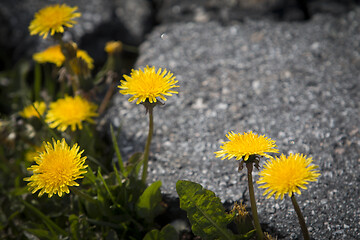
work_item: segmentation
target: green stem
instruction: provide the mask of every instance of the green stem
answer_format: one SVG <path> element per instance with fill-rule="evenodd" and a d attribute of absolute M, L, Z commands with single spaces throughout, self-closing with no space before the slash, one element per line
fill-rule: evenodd
<path fill-rule="evenodd" d="M 77 188 L 73 186 L 70 186 L 69 189 L 75 194 L 81 198 L 88 201 L 89 202 L 94 203 L 98 202 L 96 200 L 86 193 Z"/>
<path fill-rule="evenodd" d="M 79 79 L 78 75 L 74 74 L 75 75 L 70 75 L 73 93 L 73 97 L 74 96 L 78 95 L 78 85 Z M 70 67 L 70 64 L 69 65 Z"/>
<path fill-rule="evenodd" d="M 136 47 L 129 45 L 123 43 L 122 45 L 124 50 L 125 50 L 129 52 L 138 53 L 139 52 L 137 47 Z"/>
<path fill-rule="evenodd" d="M 153 106 L 151 106 L 148 108 L 149 120 L 149 129 L 147 141 L 145 147 L 145 151 L 144 153 L 143 164 L 142 181 L 146 184 L 147 175 L 148 167 L 149 150 L 150 150 L 151 141 L 153 133 Z"/>
<path fill-rule="evenodd" d="M 36 101 L 40 101 L 40 98 L 41 82 L 42 75 L 41 70 L 41 65 L 38 63 L 35 64 L 34 75 L 34 100 Z"/>
<path fill-rule="evenodd" d="M 105 95 L 105 96 L 102 101 L 98 110 L 99 115 L 103 114 L 103 113 L 106 109 L 106 108 L 108 105 L 110 101 L 114 91 L 117 84 L 117 83 L 112 80 L 112 81 Z"/>
<path fill-rule="evenodd" d="M 39 119 L 43 125 L 45 125 L 52 136 L 54 138 L 57 140 L 59 140 L 60 139 L 56 133 L 54 131 L 49 125 L 50 124 L 46 123 L 44 117 L 43 117 L 35 106 L 33 102 L 32 105 L 35 110 L 39 116 Z"/>
<path fill-rule="evenodd" d="M 112 124 L 110 124 L 110 129 L 113 145 L 113 147 L 115 151 L 116 155 L 118 159 L 118 164 L 121 174 L 124 175 L 125 171 L 123 162 L 122 158 L 117 141 Z"/>
<path fill-rule="evenodd" d="M 252 214 L 253 216 L 254 224 L 257 234 L 257 239 L 262 240 L 264 239 L 262 230 L 260 224 L 257 212 L 257 208 L 256 204 L 254 191 L 253 184 L 252 174 L 253 166 L 253 162 L 247 162 L 246 165 L 248 172 L 248 185 L 250 198 Z"/>
<path fill-rule="evenodd" d="M 292 194 L 291 198 L 293 205 L 298 217 L 299 223 L 300 224 L 304 239 L 305 240 L 310 240 L 309 232 L 308 231 L 307 227 L 305 223 L 305 221 L 298 204 L 297 202 L 294 194 Z"/>

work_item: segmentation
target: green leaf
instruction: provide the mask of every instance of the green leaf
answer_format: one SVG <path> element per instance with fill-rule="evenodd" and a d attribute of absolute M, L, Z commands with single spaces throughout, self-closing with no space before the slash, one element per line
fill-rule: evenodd
<path fill-rule="evenodd" d="M 114 205 L 116 205 L 117 204 L 114 197 L 109 188 L 106 182 L 102 176 L 102 175 L 100 171 L 100 167 L 98 170 L 98 176 L 99 178 L 102 182 L 110 198 Z"/>
<path fill-rule="evenodd" d="M 122 178 L 121 178 L 118 170 L 117 169 L 117 168 L 113 162 L 113 166 L 115 177 L 116 175 L 117 184 L 120 188 L 121 187 L 123 182 L 122 183 Z"/>
<path fill-rule="evenodd" d="M 142 165 L 143 159 L 143 153 L 139 152 L 136 152 L 129 158 L 127 163 L 125 175 L 126 176 L 132 175 L 137 177 L 139 173 L 140 169 Z"/>
<path fill-rule="evenodd" d="M 117 139 L 115 135 L 114 130 L 112 124 L 110 124 L 110 130 L 112 139 L 113 147 L 115 151 L 118 161 L 119 168 L 121 173 L 121 174 L 125 175 L 124 168 L 122 157 L 118 146 Z"/>
<path fill-rule="evenodd" d="M 153 183 L 148 187 L 147 187 L 140 197 L 136 205 L 136 211 L 139 216 L 143 218 L 149 222 L 153 222 L 153 219 L 158 215 L 164 210 L 164 207 L 159 203 L 162 201 L 162 197 L 160 189 L 161 185 L 162 185 L 161 181 L 157 181 Z"/>
<path fill-rule="evenodd" d="M 161 231 L 155 229 L 147 233 L 143 239 L 144 240 L 177 240 L 179 239 L 179 235 L 175 229 L 174 227 L 169 224 L 165 226 L 164 226 Z"/>
<path fill-rule="evenodd" d="M 40 238 L 41 239 L 54 239 L 56 238 L 52 237 L 50 233 L 49 232 L 49 231 L 42 229 L 25 228 L 24 230 Z"/>
<path fill-rule="evenodd" d="M 249 239 L 253 236 L 252 235 L 257 231 L 254 229 L 250 231 L 245 234 L 241 235 L 236 235 L 236 238 L 234 239 L 239 240 L 244 240 Z"/>
<path fill-rule="evenodd" d="M 38 209 L 27 202 L 23 200 L 22 199 L 23 204 L 33 213 L 39 217 L 49 229 L 51 231 L 53 231 L 60 235 L 67 236 L 68 236 L 67 232 L 65 231 L 61 228 L 47 216 L 44 214 L 39 210 Z"/>
<path fill-rule="evenodd" d="M 167 240 L 177 240 L 179 239 L 179 235 L 175 228 L 172 225 L 168 224 L 167 225 L 163 227 L 160 233 L 160 237 L 162 237 L 162 239 Z"/>
<path fill-rule="evenodd" d="M 199 184 L 189 181 L 179 180 L 176 185 L 176 189 L 180 199 L 180 208 L 186 211 L 192 227 L 194 234 L 199 236 L 204 239 L 234 239 L 235 237 L 233 233 L 227 229 L 227 225 L 232 220 L 226 214 L 223 206 L 219 198 L 212 191 L 205 189 Z"/>
<path fill-rule="evenodd" d="M 34 100 L 36 101 L 40 101 L 40 97 L 41 83 L 42 76 L 41 71 L 41 65 L 38 63 L 35 64 L 34 75 Z"/>
<path fill-rule="evenodd" d="M 77 216 L 73 214 L 72 213 L 69 217 L 70 226 L 71 238 L 71 239 L 78 240 L 79 238 L 79 231 L 80 233 L 79 226 L 79 220 L 78 216 Z"/>
<path fill-rule="evenodd" d="M 160 240 L 160 231 L 158 229 L 154 229 L 152 230 L 146 234 L 144 238 L 142 239 L 145 240 Z"/>

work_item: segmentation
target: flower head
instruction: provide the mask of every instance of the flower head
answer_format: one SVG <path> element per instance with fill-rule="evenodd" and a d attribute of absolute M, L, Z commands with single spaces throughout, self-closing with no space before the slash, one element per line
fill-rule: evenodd
<path fill-rule="evenodd" d="M 133 95 L 128 101 L 132 101 L 137 99 L 136 103 L 138 104 L 147 100 L 151 103 L 157 102 L 157 97 L 161 98 L 164 102 L 166 100 L 165 96 L 172 96 L 172 93 L 176 94 L 179 93 L 170 89 L 180 86 L 174 85 L 178 82 L 173 74 L 165 69 L 164 69 L 163 73 L 160 67 L 156 73 L 155 67 L 151 67 L 151 68 L 147 66 L 144 70 L 132 70 L 131 74 L 130 76 L 124 75 L 122 76 L 126 79 L 121 81 L 120 92 L 125 95 L 128 94 Z"/>
<path fill-rule="evenodd" d="M 77 7 L 70 7 L 65 4 L 60 5 L 56 4 L 54 5 L 48 6 L 40 10 L 36 13 L 34 18 L 31 22 L 29 27 L 30 35 L 34 35 L 38 34 L 44 38 L 47 38 L 48 34 L 54 35 L 56 31 L 57 32 L 62 33 L 64 32 L 64 27 L 72 27 L 76 23 L 73 19 L 81 16 L 81 13 L 75 12 L 77 9 Z"/>
<path fill-rule="evenodd" d="M 108 54 L 112 54 L 116 52 L 121 52 L 122 48 L 122 43 L 119 41 L 109 41 L 111 42 L 107 42 L 105 46 L 105 50 Z"/>
<path fill-rule="evenodd" d="M 43 51 L 34 54 L 33 57 L 34 60 L 39 63 L 45 63 L 47 62 L 55 64 L 59 67 L 62 66 L 65 60 L 65 57 L 61 50 L 61 46 L 59 44 L 57 45 L 51 46 L 46 49 Z M 93 63 L 94 61 L 88 54 L 86 51 L 79 49 L 76 48 L 76 56 L 78 59 L 82 59 L 87 65 L 88 69 L 93 69 L 94 65 Z"/>
<path fill-rule="evenodd" d="M 270 152 L 277 153 L 279 149 L 273 149 L 278 146 L 275 146 L 275 141 L 269 138 L 265 137 L 265 135 L 259 136 L 251 131 L 243 134 L 235 134 L 234 132 L 230 132 L 225 136 L 230 140 L 227 142 L 223 142 L 223 145 L 219 147 L 223 150 L 215 152 L 216 157 L 222 157 L 222 161 L 227 158 L 230 159 L 234 157 L 238 160 L 243 159 L 244 161 L 248 160 L 249 156 L 254 155 L 264 156 L 270 158 L 272 157 L 265 153 Z"/>
<path fill-rule="evenodd" d="M 56 128 L 61 131 L 65 131 L 69 125 L 71 126 L 71 130 L 75 131 L 77 127 L 82 130 L 82 121 L 87 121 L 93 124 L 94 120 L 91 118 L 99 115 L 96 113 L 97 105 L 90 102 L 86 100 L 79 96 L 72 97 L 66 96 L 65 98 L 57 100 L 56 102 L 51 103 L 49 109 L 48 113 L 46 117 L 46 121 L 51 128 Z"/>
<path fill-rule="evenodd" d="M 28 119 L 34 117 L 40 118 L 40 115 L 43 115 L 46 109 L 46 105 L 45 102 L 41 102 L 37 101 L 32 104 L 28 106 L 27 106 L 19 113 L 21 117 L 28 118 Z"/>
<path fill-rule="evenodd" d="M 55 64 L 59 67 L 64 63 L 65 59 L 65 58 L 62 52 L 61 53 L 61 49 L 60 45 L 55 45 L 49 47 L 43 51 L 36 53 L 33 56 L 33 58 L 36 62 L 41 63 L 45 63 L 47 62 Z"/>
<path fill-rule="evenodd" d="M 80 185 L 75 180 L 83 177 L 82 174 L 86 173 L 87 165 L 84 165 L 86 157 L 81 157 L 82 151 L 79 152 L 80 147 L 76 144 L 71 148 L 67 144 L 63 138 L 61 141 L 57 141 L 53 140 L 53 144 L 46 142 L 43 143 L 45 150 L 38 155 L 35 159 L 36 163 L 27 169 L 34 174 L 30 177 L 24 178 L 24 181 L 28 181 L 29 190 L 34 193 L 40 189 L 39 197 L 46 193 L 47 193 L 49 198 L 56 194 L 61 197 L 63 193 L 69 193 L 69 186 L 76 186 Z"/>
<path fill-rule="evenodd" d="M 311 182 L 317 181 L 317 179 L 320 174 L 318 170 L 314 170 L 319 167 L 315 165 L 309 165 L 312 161 L 311 157 L 307 158 L 302 154 L 296 153 L 298 154 L 291 154 L 287 157 L 282 154 L 279 159 L 277 157 L 267 162 L 266 163 L 264 169 L 259 173 L 260 177 L 259 181 L 256 182 L 259 184 L 265 184 L 258 188 L 266 188 L 264 195 L 268 194 L 267 198 L 271 198 L 270 197 L 275 194 L 276 199 L 280 196 L 282 200 L 285 194 L 288 194 L 290 198 L 294 192 L 301 194 L 300 189 L 298 188 L 307 189 L 305 185 Z"/>

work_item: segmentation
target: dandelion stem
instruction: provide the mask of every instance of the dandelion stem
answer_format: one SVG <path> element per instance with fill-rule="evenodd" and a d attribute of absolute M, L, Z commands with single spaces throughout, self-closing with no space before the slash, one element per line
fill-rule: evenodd
<path fill-rule="evenodd" d="M 77 187 L 70 186 L 69 189 L 75 194 L 81 198 L 88 201 L 88 202 L 95 203 L 96 203 L 96 200 L 86 193 L 82 191 L 81 190 L 76 188 Z"/>
<path fill-rule="evenodd" d="M 308 231 L 305 221 L 298 204 L 297 202 L 294 194 L 292 194 L 291 198 L 293 205 L 298 217 L 299 223 L 300 224 L 304 239 L 305 240 L 310 240 L 309 232 Z"/>
<path fill-rule="evenodd" d="M 246 165 L 248 172 L 248 185 L 250 198 L 252 214 L 254 222 L 254 224 L 257 234 L 257 239 L 262 240 L 263 240 L 263 233 L 260 225 L 258 216 L 257 212 L 257 208 L 256 204 L 254 191 L 253 184 L 252 174 L 253 166 L 253 162 L 249 160 L 249 161 Z"/>
<path fill-rule="evenodd" d="M 53 138 L 56 138 L 54 139 L 58 140 L 60 139 L 54 131 L 44 119 L 43 117 L 35 106 L 33 102 L 32 105 L 35 110 L 39 116 L 39 120 L 40 120 L 42 124 L 46 126 Z"/>
<path fill-rule="evenodd" d="M 112 96 L 116 86 L 116 82 L 115 82 L 112 80 L 111 84 L 110 84 L 108 89 L 105 95 L 105 96 L 102 101 L 98 110 L 99 115 L 101 115 L 105 110 L 107 106 L 111 99 L 111 95 Z"/>
<path fill-rule="evenodd" d="M 143 165 L 142 180 L 145 184 L 146 183 L 148 167 L 148 163 L 149 153 L 151 142 L 152 137 L 153 133 L 153 107 L 155 106 L 150 106 L 146 109 L 148 110 L 149 118 L 149 129 L 147 141 L 145 147 L 145 153 L 144 151 Z"/>

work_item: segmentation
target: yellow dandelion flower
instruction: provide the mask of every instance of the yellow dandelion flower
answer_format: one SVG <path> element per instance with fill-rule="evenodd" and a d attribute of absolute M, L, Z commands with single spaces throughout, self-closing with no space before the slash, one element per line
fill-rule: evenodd
<path fill-rule="evenodd" d="M 144 70 L 135 70 L 133 69 L 130 76 L 124 75 L 125 80 L 121 80 L 121 86 L 117 86 L 121 89 L 120 93 L 125 95 L 127 94 L 134 95 L 127 100 L 130 102 L 137 99 L 136 103 L 138 104 L 147 100 L 151 103 L 157 102 L 157 97 L 161 98 L 164 101 L 168 100 L 164 96 L 172 96 L 172 93 L 175 94 L 179 93 L 170 89 L 180 86 L 174 85 L 178 82 L 173 74 L 165 69 L 164 69 L 163 73 L 160 67 L 156 73 L 155 67 L 151 67 L 147 66 Z"/>
<path fill-rule="evenodd" d="M 29 177 L 23 179 L 28 182 L 29 189 L 33 194 L 40 189 L 39 197 L 46 193 L 49 198 L 56 194 L 61 197 L 63 193 L 69 193 L 69 186 L 76 186 L 80 185 L 75 180 L 83 177 L 82 174 L 86 173 L 87 165 L 84 165 L 86 157 L 81 157 L 83 150 L 79 152 L 80 147 L 76 144 L 72 147 L 68 146 L 64 139 L 57 141 L 53 140 L 53 144 L 46 142 L 43 143 L 45 150 L 38 155 L 35 159 L 36 163 L 27 169 L 33 172 L 33 176 Z"/>
<path fill-rule="evenodd" d="M 36 13 L 34 18 L 31 22 L 29 26 L 30 35 L 34 35 L 38 34 L 44 38 L 47 38 L 48 34 L 54 35 L 56 32 L 63 33 L 64 31 L 64 27 L 68 27 L 68 28 L 72 27 L 77 23 L 73 19 L 81 16 L 81 13 L 75 12 L 79 7 L 70 7 L 65 4 L 60 5 L 59 3 L 54 5 L 48 6 L 40 10 Z"/>
<path fill-rule="evenodd" d="M 108 54 L 112 54 L 116 52 L 121 52 L 122 48 L 122 44 L 121 41 L 109 41 L 111 42 L 107 42 L 105 46 L 105 50 Z"/>
<path fill-rule="evenodd" d="M 275 141 L 269 138 L 265 137 L 265 135 L 259 136 L 251 131 L 247 133 L 241 134 L 236 134 L 231 131 L 225 136 L 230 140 L 227 142 L 223 142 L 223 145 L 219 147 L 223 150 L 215 152 L 216 157 L 221 157 L 223 161 L 226 158 L 230 159 L 235 157 L 237 161 L 243 158 L 244 161 L 248 160 L 249 156 L 254 155 L 264 156 L 271 159 L 271 156 L 265 153 L 269 152 L 277 153 L 279 149 L 273 149 L 276 148 Z"/>
<path fill-rule="evenodd" d="M 27 106 L 19 113 L 21 117 L 28 118 L 28 119 L 34 117 L 40 118 L 39 114 L 40 112 L 40 115 L 43 115 L 46 109 L 46 105 L 45 102 L 41 102 L 37 101 L 33 103 L 33 106 L 32 104 L 28 106 Z"/>
<path fill-rule="evenodd" d="M 271 198 L 270 197 L 275 194 L 276 199 L 280 196 L 282 200 L 285 194 L 287 194 L 291 197 L 293 193 L 297 192 L 300 196 L 301 193 L 299 188 L 306 189 L 308 188 L 305 185 L 311 182 L 317 181 L 317 179 L 320 174 L 318 170 L 314 170 L 319 167 L 315 165 L 310 165 L 312 161 L 311 157 L 307 158 L 302 154 L 296 153 L 298 154 L 291 154 L 287 157 L 282 154 L 279 159 L 277 157 L 267 162 L 266 163 L 264 169 L 259 173 L 260 177 L 259 181 L 256 182 L 259 184 L 266 184 L 259 187 L 260 188 L 266 188 L 264 195 L 268 194 L 267 198 Z"/>
<path fill-rule="evenodd" d="M 43 145 L 39 146 L 32 147 L 34 148 L 32 149 L 31 149 L 25 153 L 25 160 L 29 162 L 32 162 L 36 160 L 34 159 L 38 156 L 39 152 L 41 152 L 45 150 L 45 146 Z"/>
<path fill-rule="evenodd" d="M 57 100 L 57 101 L 50 104 L 48 113 L 46 117 L 46 121 L 51 128 L 56 128 L 61 131 L 65 131 L 69 125 L 72 129 L 70 130 L 75 131 L 78 127 L 81 131 L 82 127 L 82 121 L 86 121 L 94 124 L 94 120 L 91 118 L 99 115 L 96 113 L 97 105 L 90 102 L 86 100 L 79 96 L 72 97 L 66 96 L 65 98 Z"/>
<path fill-rule="evenodd" d="M 63 54 L 61 50 L 61 46 L 59 45 L 55 45 L 49 47 L 43 51 L 34 54 L 33 57 L 34 60 L 39 63 L 51 63 L 55 64 L 59 67 L 62 66 L 65 60 L 65 56 Z M 77 48 L 76 52 L 76 56 L 84 61 L 89 69 L 93 69 L 94 67 L 94 60 L 90 57 L 86 51 Z"/>
<path fill-rule="evenodd" d="M 33 60 L 34 60 L 39 63 L 47 63 L 47 62 L 55 64 L 59 67 L 64 63 L 65 59 L 65 57 L 61 51 L 61 49 L 60 45 L 55 45 L 49 47 L 43 51 L 36 53 L 33 56 Z"/>

